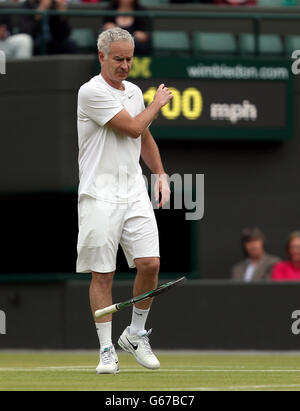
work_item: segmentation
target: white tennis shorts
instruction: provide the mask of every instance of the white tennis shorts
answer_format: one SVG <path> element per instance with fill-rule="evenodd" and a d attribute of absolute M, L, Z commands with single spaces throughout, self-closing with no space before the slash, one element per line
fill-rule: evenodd
<path fill-rule="evenodd" d="M 78 214 L 79 230 L 77 248 L 78 255 L 77 259 L 76 270 L 79 273 L 85 273 L 96 272 L 103 273 L 116 271 L 116 257 L 119 244 L 121 245 L 130 268 L 135 268 L 134 258 L 147 257 L 159 257 L 159 241 L 157 225 L 152 205 L 147 193 L 140 200 L 126 204 L 116 204 L 93 198 L 85 195 L 80 197 L 78 204 Z"/>

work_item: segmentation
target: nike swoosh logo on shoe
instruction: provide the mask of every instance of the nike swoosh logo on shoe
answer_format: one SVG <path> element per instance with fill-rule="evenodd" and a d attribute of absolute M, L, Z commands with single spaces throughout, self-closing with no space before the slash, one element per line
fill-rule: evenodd
<path fill-rule="evenodd" d="M 138 346 L 138 344 L 136 344 L 136 345 L 131 343 L 128 339 L 127 336 L 126 338 L 129 343 L 134 349 L 135 350 L 137 350 Z"/>

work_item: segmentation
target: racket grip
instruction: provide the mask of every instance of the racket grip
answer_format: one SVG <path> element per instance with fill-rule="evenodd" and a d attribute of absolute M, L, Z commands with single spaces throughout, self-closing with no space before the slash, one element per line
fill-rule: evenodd
<path fill-rule="evenodd" d="M 95 316 L 96 318 L 100 318 L 108 314 L 114 313 L 114 312 L 118 311 L 117 306 L 117 304 L 113 304 L 113 305 L 95 311 Z"/>

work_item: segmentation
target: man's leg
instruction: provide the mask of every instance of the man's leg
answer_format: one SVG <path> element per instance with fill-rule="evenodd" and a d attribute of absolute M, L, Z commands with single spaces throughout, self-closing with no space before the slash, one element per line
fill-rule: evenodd
<path fill-rule="evenodd" d="M 137 270 L 134 286 L 133 293 L 134 296 L 137 296 L 153 289 L 157 288 L 159 270 L 160 264 L 160 257 L 145 257 L 143 258 L 138 258 L 134 260 Z M 140 309 L 146 309 L 150 308 L 152 302 L 152 298 L 148 300 L 142 301 L 135 304 L 136 307 Z"/>
<path fill-rule="evenodd" d="M 96 323 L 101 323 L 108 322 L 112 320 L 112 315 L 110 314 L 97 320 L 94 316 L 95 310 L 100 309 L 112 304 L 112 285 L 114 276 L 114 272 L 108 273 L 100 273 L 92 272 L 92 280 L 91 280 L 89 293 L 90 297 L 90 304 L 92 312 L 94 318 Z"/>
<path fill-rule="evenodd" d="M 90 304 L 96 327 L 100 345 L 100 362 L 97 368 L 97 373 L 115 373 L 119 371 L 118 360 L 113 347 L 111 335 L 112 327 L 112 315 L 110 314 L 99 319 L 95 318 L 94 314 L 96 310 L 112 304 L 112 285 L 114 276 L 114 272 L 108 273 L 98 273 L 92 272 L 92 280 L 90 286 Z"/>
<path fill-rule="evenodd" d="M 144 367 L 152 369 L 157 369 L 160 365 L 159 361 L 153 353 L 149 341 L 148 337 L 150 333 L 145 330 L 145 325 L 152 301 L 151 299 L 137 303 L 133 308 L 131 326 L 126 328 L 120 337 L 118 343 L 124 350 L 133 354 L 138 362 Z M 143 258 L 138 258 L 134 260 L 137 268 L 137 273 L 134 285 L 134 296 L 147 292 L 157 287 L 160 259 L 157 257 L 145 257 Z"/>
<path fill-rule="evenodd" d="M 136 269 L 137 267 L 137 272 L 134 285 L 133 293 L 134 297 L 156 288 L 157 286 L 160 261 L 159 257 L 146 257 L 144 258 L 139 258 L 135 259 Z M 149 300 L 142 301 L 135 304 L 132 311 L 132 318 L 129 331 L 131 335 L 135 335 L 140 332 L 145 331 L 145 325 L 150 309 L 152 299 L 147 299 Z"/>
<path fill-rule="evenodd" d="M 133 292 L 134 296 L 144 293 L 153 289 L 157 286 L 160 261 L 158 229 L 152 205 L 146 191 L 139 201 L 132 203 L 128 208 L 125 216 L 122 234 L 120 242 L 130 268 L 136 267 L 137 269 Z M 145 331 L 145 325 L 152 301 L 147 300 L 142 302 L 138 302 L 133 308 L 132 313 L 132 320 L 130 326 L 126 327 L 118 341 L 119 346 L 124 350 L 131 353 L 142 366 L 152 369 L 157 369 L 160 365 L 159 361 L 153 353 L 150 345 L 149 338 L 151 331 Z"/>

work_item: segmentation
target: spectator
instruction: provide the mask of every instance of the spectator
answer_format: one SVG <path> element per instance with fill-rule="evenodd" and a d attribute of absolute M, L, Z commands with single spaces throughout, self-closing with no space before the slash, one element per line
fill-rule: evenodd
<path fill-rule="evenodd" d="M 286 245 L 286 251 L 289 257 L 289 261 L 283 261 L 276 264 L 273 269 L 272 276 L 272 281 L 296 281 L 300 280 L 300 231 L 295 231 L 289 235 Z"/>
<path fill-rule="evenodd" d="M 123 29 L 126 29 L 130 34 L 134 36 L 135 42 L 135 55 L 142 55 L 149 54 L 150 50 L 150 22 L 148 18 L 144 17 L 122 16 L 109 16 L 104 19 L 103 31 L 113 27 L 117 26 Z M 145 11 L 146 9 L 138 4 L 138 0 L 112 0 L 109 5 L 108 10 L 112 10 L 120 12 Z"/>
<path fill-rule="evenodd" d="M 48 54 L 77 53 L 77 47 L 74 41 L 69 38 L 71 30 L 65 16 L 60 16 L 57 15 L 53 16 L 49 16 L 47 20 L 45 37 Z M 39 13 L 35 15 L 27 15 L 21 16 L 20 25 L 22 32 L 27 33 L 34 39 L 34 54 L 40 54 L 42 39 L 42 17 Z M 27 9 L 35 9 L 40 11 L 49 10 L 56 10 L 61 11 L 66 10 L 67 5 L 65 0 L 25 0 L 23 7 Z"/>
<path fill-rule="evenodd" d="M 227 5 L 238 6 L 242 6 L 247 5 L 245 6 L 253 5 L 257 5 L 257 0 L 213 0 L 213 3 L 216 4 Z"/>
<path fill-rule="evenodd" d="M 12 34 L 12 28 L 11 23 L 9 17 L 4 15 L 0 15 L 0 50 L 3 51 L 8 59 L 26 59 L 32 57 L 33 42 L 31 37 L 27 34 Z"/>
<path fill-rule="evenodd" d="M 240 280 L 246 282 L 262 280 L 269 280 L 274 265 L 280 260 L 278 257 L 270 255 L 265 252 L 265 237 L 259 228 L 253 227 L 255 228 L 245 228 L 242 233 L 241 244 L 242 242 L 242 248 L 246 258 L 232 267 L 231 277 L 235 280 Z"/>

